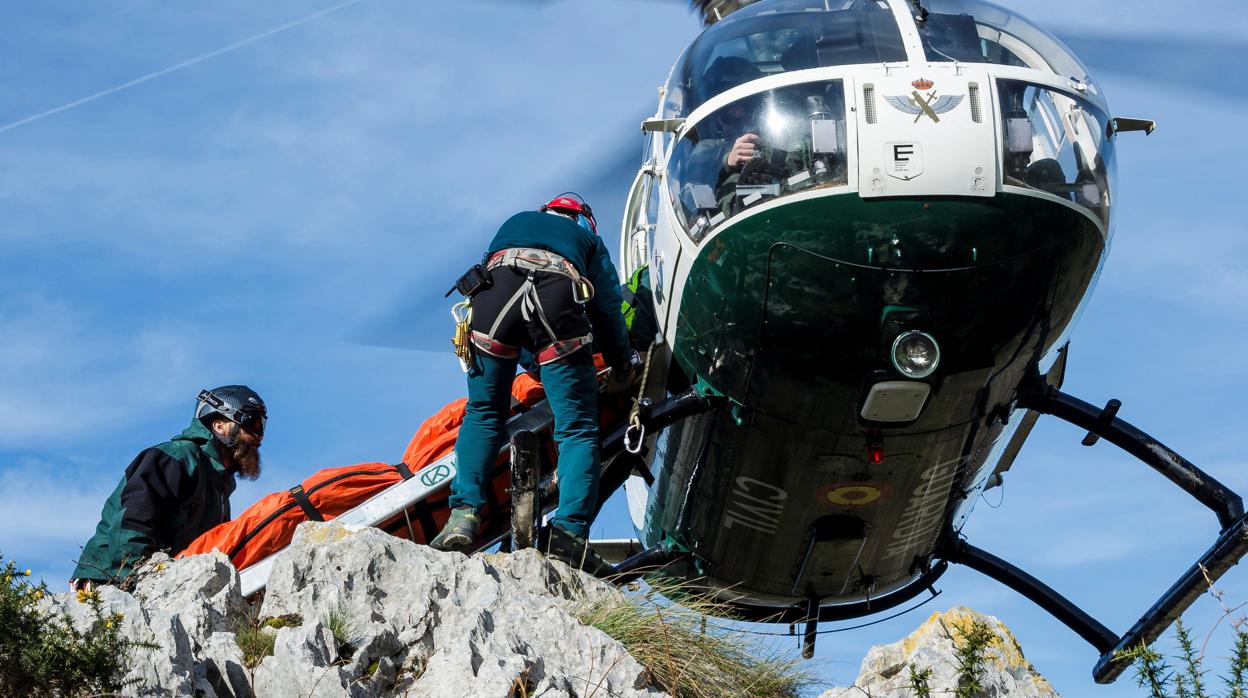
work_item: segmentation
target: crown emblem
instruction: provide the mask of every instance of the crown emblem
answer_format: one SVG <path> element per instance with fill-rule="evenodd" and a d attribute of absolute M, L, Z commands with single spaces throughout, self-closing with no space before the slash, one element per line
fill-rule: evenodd
<path fill-rule="evenodd" d="M 911 83 L 913 87 L 919 90 L 930 90 L 934 86 L 934 82 L 929 80 L 925 78 L 921 78 Z"/>

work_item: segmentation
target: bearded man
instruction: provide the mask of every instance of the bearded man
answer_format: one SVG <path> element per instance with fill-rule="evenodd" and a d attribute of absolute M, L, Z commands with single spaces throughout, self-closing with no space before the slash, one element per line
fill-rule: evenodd
<path fill-rule="evenodd" d="M 96 583 L 123 584 L 138 564 L 157 550 L 175 555 L 206 531 L 231 519 L 229 498 L 236 486 L 236 476 L 255 481 L 261 470 L 259 449 L 267 420 L 267 410 L 261 397 L 247 386 L 231 385 L 200 392 L 192 422 L 178 437 L 142 451 L 127 468 L 119 484 L 105 504 L 96 531 L 84 547 L 71 582 L 72 588 L 85 589 Z"/>

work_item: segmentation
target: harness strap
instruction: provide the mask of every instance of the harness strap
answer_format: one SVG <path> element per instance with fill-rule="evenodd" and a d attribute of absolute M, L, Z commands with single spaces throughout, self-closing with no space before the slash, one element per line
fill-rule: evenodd
<path fill-rule="evenodd" d="M 487 335 L 492 341 L 501 323 L 516 302 L 522 300 L 533 286 L 533 275 L 531 272 L 526 280 L 516 291 L 499 312 L 490 328 Z"/>
<path fill-rule="evenodd" d="M 518 358 L 521 349 L 498 341 L 488 335 L 474 330 L 472 333 L 472 339 L 475 346 L 481 351 L 492 356 L 505 359 Z"/>
<path fill-rule="evenodd" d="M 301 484 L 292 487 L 289 491 L 295 501 L 303 511 L 310 521 L 322 522 L 325 520 L 321 514 L 311 502 Z"/>
<path fill-rule="evenodd" d="M 585 346 L 591 344 L 593 340 L 592 334 L 556 341 L 541 350 L 535 355 L 539 365 L 545 365 L 562 359 Z"/>
<path fill-rule="evenodd" d="M 502 250 L 491 255 L 487 264 L 487 269 L 492 269 L 498 266 L 508 266 L 529 271 L 541 271 L 557 273 L 576 281 L 582 277 L 573 264 L 560 255 L 546 250 L 531 248 L 516 247 Z"/>
<path fill-rule="evenodd" d="M 581 274 L 572 263 L 560 255 L 543 249 L 517 247 L 502 250 L 490 255 L 487 264 L 487 269 L 505 266 L 530 272 L 546 272 L 557 273 L 570 279 L 573 283 L 574 301 L 583 305 L 593 298 L 595 291 L 591 282 Z"/>
<path fill-rule="evenodd" d="M 531 322 L 535 315 L 540 321 L 548 336 L 552 342 L 558 341 L 558 338 L 549 322 L 536 289 L 536 286 L 530 283 L 528 290 L 524 297 L 521 308 L 522 318 L 527 322 Z"/>

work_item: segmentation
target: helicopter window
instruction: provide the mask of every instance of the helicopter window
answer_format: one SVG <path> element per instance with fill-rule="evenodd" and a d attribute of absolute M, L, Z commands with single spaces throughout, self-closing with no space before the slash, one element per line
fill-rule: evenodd
<path fill-rule="evenodd" d="M 685 53 L 674 70 L 666 92 L 665 114 L 670 118 L 686 116 L 701 104 L 722 92 L 760 77 L 809 68 L 906 60 L 906 52 L 894 17 L 886 4 L 868 0 L 778 0 L 744 8 L 706 30 Z"/>
<path fill-rule="evenodd" d="M 721 222 L 757 203 L 796 192 L 828 186 L 843 186 L 848 183 L 845 94 L 842 80 L 831 80 L 789 86 L 749 96 L 727 104 L 692 126 L 674 147 L 668 165 L 667 183 L 681 224 L 695 242 Z"/>
<path fill-rule="evenodd" d="M 987 26 L 977 24 L 971 15 L 953 15 L 930 13 L 925 21 L 917 25 L 927 57 L 934 62 L 983 62 L 1052 71 L 1050 67 L 1039 54 L 1028 48 L 1018 39 Z M 1027 56 L 1030 60 L 1024 60 L 1015 50 Z"/>
<path fill-rule="evenodd" d="M 922 5 L 928 12 L 925 19 L 916 21 L 927 57 L 932 62 L 979 62 L 1026 67 L 1086 81 L 1088 73 L 1073 53 L 1052 35 L 1004 8 L 979 0 L 923 0 Z"/>
<path fill-rule="evenodd" d="M 1005 184 L 1044 191 L 1086 208 L 1108 225 L 1110 212 L 1113 152 L 1114 144 L 1107 131 L 1108 119 L 1098 108 L 1076 97 L 1042 86 L 1016 80 L 998 80 L 1003 120 L 1003 159 Z"/>

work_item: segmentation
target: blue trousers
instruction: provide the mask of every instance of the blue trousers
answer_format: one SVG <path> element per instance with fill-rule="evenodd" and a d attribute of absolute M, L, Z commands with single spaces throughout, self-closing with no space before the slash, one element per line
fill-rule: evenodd
<path fill-rule="evenodd" d="M 587 537 L 597 504 L 600 462 L 598 391 L 595 368 L 589 350 L 582 349 L 561 360 L 540 367 L 541 380 L 554 417 L 554 437 L 559 450 L 558 465 L 559 497 L 558 508 L 552 523 L 577 536 Z M 455 447 L 458 470 L 452 484 L 450 507 L 468 506 L 481 513 L 486 503 L 486 492 L 498 453 L 508 442 L 505 423 L 510 411 L 511 389 L 517 367 L 517 359 L 501 359 L 477 352 L 474 366 L 467 376 L 468 400 L 463 423 L 459 431 Z"/>

